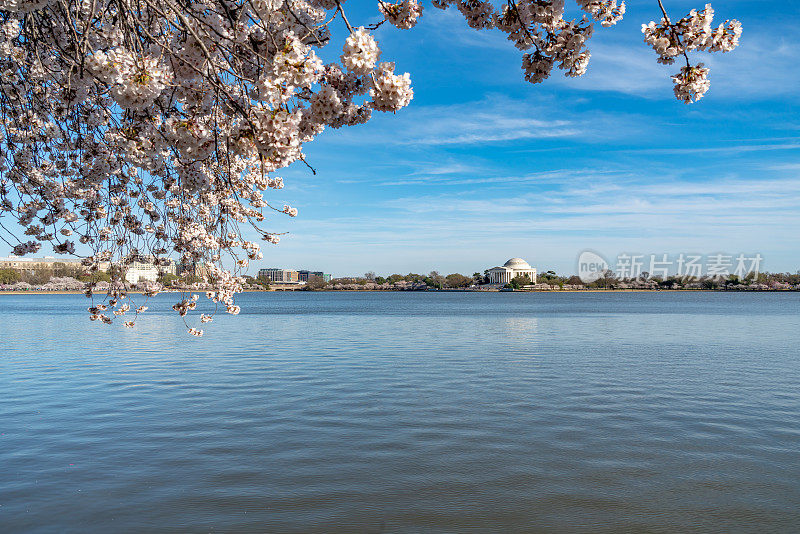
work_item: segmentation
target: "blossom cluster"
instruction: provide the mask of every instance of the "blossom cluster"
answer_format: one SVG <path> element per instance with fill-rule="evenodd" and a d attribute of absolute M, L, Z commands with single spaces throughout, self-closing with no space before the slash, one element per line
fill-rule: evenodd
<path fill-rule="evenodd" d="M 577 0 L 582 16 L 578 19 L 567 19 L 564 0 L 523 0 L 507 2 L 497 9 L 492 3 L 482 0 L 434 0 L 433 5 L 444 10 L 454 4 L 470 27 L 477 29 L 496 29 L 506 34 L 508 40 L 523 52 L 522 65 L 525 79 L 532 83 L 540 83 L 550 76 L 553 67 L 563 70 L 567 76 L 574 77 L 582 76 L 586 72 L 591 54 L 586 46 L 594 31 L 593 20 L 605 27 L 613 26 L 622 19 L 626 9 L 624 1 L 610 0 Z"/>
<path fill-rule="evenodd" d="M 591 54 L 586 45 L 593 34 L 593 23 L 598 22 L 603 27 L 610 27 L 621 21 L 627 9 L 623 0 L 576 0 L 582 14 L 581 18 L 566 18 L 565 0 L 510 0 L 497 8 L 487 0 L 433 0 L 433 6 L 444 9 L 454 5 L 463 16 L 470 27 L 480 30 L 496 29 L 506 34 L 508 39 L 522 52 L 522 67 L 525 79 L 532 83 L 540 83 L 549 77 L 554 67 L 563 70 L 566 76 L 575 77 L 582 76 L 587 70 Z M 672 78 L 675 84 L 674 91 L 677 99 L 689 103 L 694 102 L 701 98 L 708 89 L 708 69 L 701 64 L 693 67 L 688 62 L 687 51 L 729 52 L 737 46 L 742 32 L 741 23 L 731 19 L 713 29 L 712 24 L 714 12 L 709 3 L 702 11 L 694 10 L 674 24 L 665 13 L 660 23 L 651 22 L 642 27 L 646 43 L 655 50 L 661 63 L 672 63 L 679 54 L 687 57 L 687 67 Z"/>
<path fill-rule="evenodd" d="M 283 180 L 274 173 L 305 158 L 303 148 L 327 127 L 338 128 L 365 123 L 374 111 L 395 112 L 408 105 L 413 96 L 409 74 L 395 74 L 393 63 L 379 63 L 381 51 L 370 29 L 349 27 L 339 61 L 325 64 L 317 52 L 332 41 L 328 24 L 340 15 L 338 3 L 325 0 L 191 0 L 187 1 L 73 0 L 0 0 L 0 124 L 5 142 L 0 168 L 0 217 L 10 217 L 29 238 L 8 243 L 16 255 L 35 253 L 47 242 L 57 254 L 84 255 L 83 267 L 90 275 L 109 262 L 112 282 L 105 291 L 90 281 L 85 293 L 93 299 L 89 318 L 106 324 L 122 317 L 130 328 L 147 308 L 122 302 L 133 297 L 124 274 L 136 262 L 164 268 L 176 254 L 182 263 L 201 267 L 186 276 L 200 276 L 212 303 L 233 315 L 240 313 L 234 297 L 242 288 L 241 272 L 264 255 L 258 243 L 244 239 L 242 225 L 253 226 L 267 243 L 278 243 L 278 235 L 260 227 L 269 209 L 293 217 L 299 212 L 294 206 L 272 207 L 264 192 L 283 188 Z M 399 28 L 411 28 L 423 12 L 417 0 L 381 4 L 385 19 Z M 184 319 L 199 308 L 196 294 L 175 303 L 174 310 Z M 164 287 L 155 282 L 136 289 L 148 297 L 157 295 Z M 210 322 L 211 315 L 201 314 L 200 323 Z M 202 330 L 192 327 L 188 333 L 202 336 Z"/>
<path fill-rule="evenodd" d="M 654 21 L 641 25 L 645 43 L 652 47 L 658 56 L 658 62 L 664 64 L 673 64 L 678 56 L 684 56 L 687 65 L 681 68 L 680 72 L 672 77 L 674 84 L 675 97 L 686 103 L 692 103 L 702 98 L 711 86 L 708 78 L 709 70 L 702 62 L 693 67 L 689 62 L 688 52 L 697 51 L 720 52 L 730 52 L 738 46 L 742 31 L 742 24 L 735 19 L 719 24 L 716 28 L 712 27 L 714 11 L 710 3 L 701 11 L 691 10 L 688 15 L 673 23 L 665 13 L 658 24 Z"/>
<path fill-rule="evenodd" d="M 409 29 L 415 26 L 422 15 L 423 8 L 417 0 L 403 0 L 397 3 L 391 3 L 379 1 L 379 10 L 388 22 L 401 29 Z"/>

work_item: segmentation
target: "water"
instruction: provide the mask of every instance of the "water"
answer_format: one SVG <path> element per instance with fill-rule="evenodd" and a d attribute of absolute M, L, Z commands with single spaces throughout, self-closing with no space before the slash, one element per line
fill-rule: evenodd
<path fill-rule="evenodd" d="M 241 296 L 242 315 L 216 318 L 201 339 L 190 337 L 170 309 L 171 296 L 159 296 L 135 330 L 90 323 L 82 312 L 87 300 L 80 296 L 0 296 L 0 523 L 1 532 L 542 532 L 798 532 L 800 521 L 800 293 L 644 293 L 496 294 L 450 293 L 268 293 Z"/>

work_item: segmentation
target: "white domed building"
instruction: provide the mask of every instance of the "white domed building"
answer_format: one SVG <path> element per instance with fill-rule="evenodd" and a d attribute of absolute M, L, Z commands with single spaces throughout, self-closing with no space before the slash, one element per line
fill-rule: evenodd
<path fill-rule="evenodd" d="M 531 267 L 526 261 L 521 258 L 511 258 L 502 266 L 490 268 L 488 271 L 489 282 L 493 284 L 505 284 L 510 283 L 512 279 L 518 276 L 526 276 L 531 280 L 531 284 L 536 284 L 537 269 Z"/>

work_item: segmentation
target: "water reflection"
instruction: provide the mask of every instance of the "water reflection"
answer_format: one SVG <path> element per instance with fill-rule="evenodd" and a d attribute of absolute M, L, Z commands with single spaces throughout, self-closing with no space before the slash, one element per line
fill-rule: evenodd
<path fill-rule="evenodd" d="M 509 317 L 502 320 L 509 334 L 525 336 L 532 340 L 538 329 L 538 317 Z"/>

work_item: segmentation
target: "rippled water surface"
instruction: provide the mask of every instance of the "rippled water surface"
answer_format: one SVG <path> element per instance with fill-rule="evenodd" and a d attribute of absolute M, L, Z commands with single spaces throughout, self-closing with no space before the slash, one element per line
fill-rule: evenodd
<path fill-rule="evenodd" d="M 83 296 L 0 295 L 0 531 L 5 532 L 621 532 L 800 532 L 800 294 L 645 293 L 487 294 L 441 293 L 278 293 L 242 295 L 242 315 L 217 317 L 200 340 L 190 337 L 171 310 L 172 296 L 159 296 L 134 330 L 88 322 Z"/>

